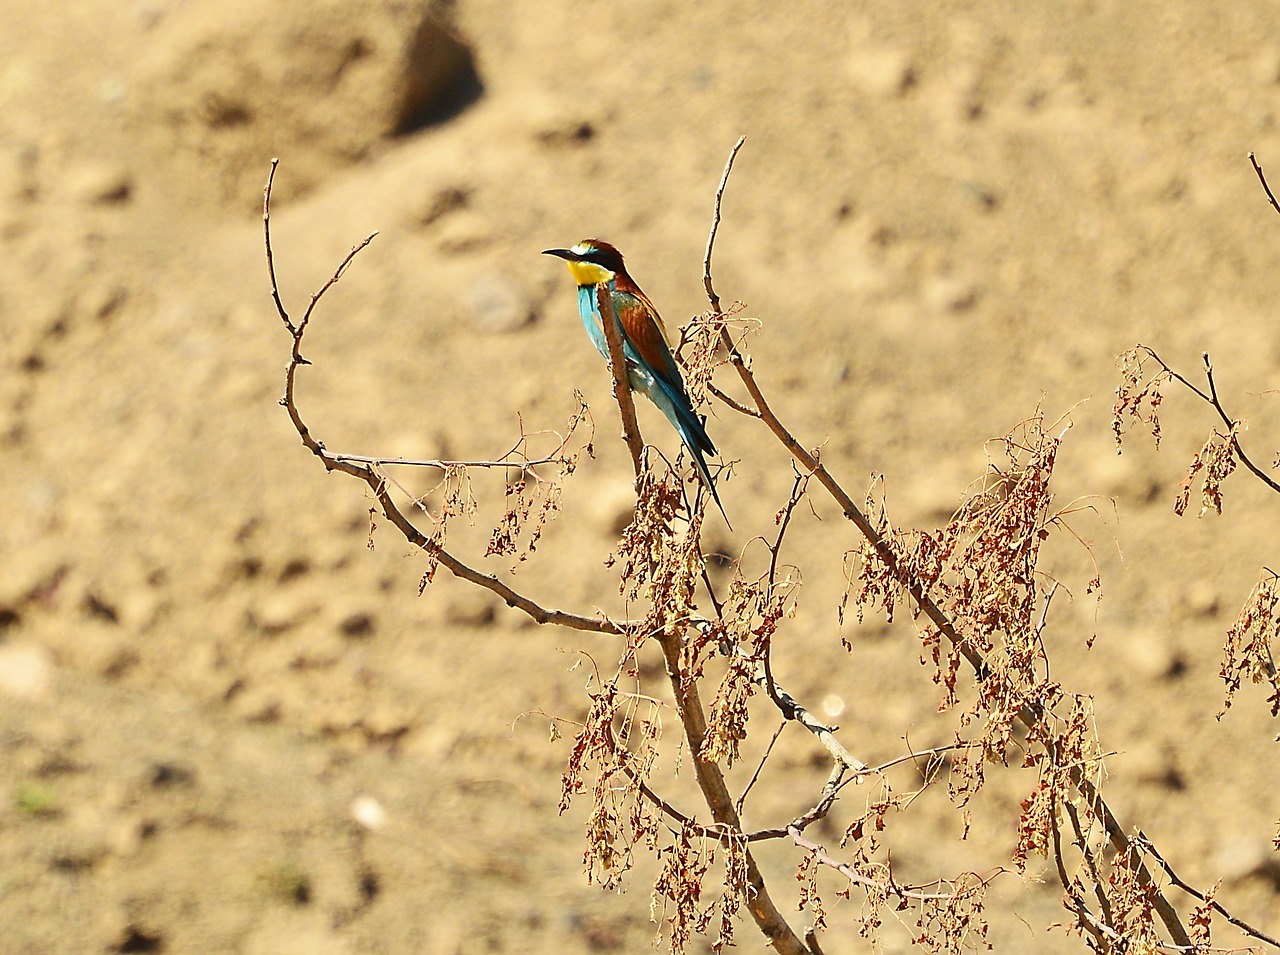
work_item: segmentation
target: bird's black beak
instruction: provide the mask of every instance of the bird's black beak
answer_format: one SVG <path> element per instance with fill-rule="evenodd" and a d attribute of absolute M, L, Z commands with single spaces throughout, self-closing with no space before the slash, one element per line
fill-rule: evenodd
<path fill-rule="evenodd" d="M 542 254 L 555 256 L 570 261 L 577 261 L 581 258 L 572 249 L 549 249 L 543 251 Z"/>

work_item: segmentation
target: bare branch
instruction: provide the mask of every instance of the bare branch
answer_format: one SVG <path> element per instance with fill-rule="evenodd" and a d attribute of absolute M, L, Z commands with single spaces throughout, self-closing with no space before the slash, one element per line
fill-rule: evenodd
<path fill-rule="evenodd" d="M 740 815 L 747 797 L 759 779 L 765 764 L 772 752 L 774 746 L 784 730 L 788 721 L 784 720 L 775 731 L 751 778 L 745 786 L 736 803 L 736 808 Z"/>
<path fill-rule="evenodd" d="M 1271 490 L 1280 493 L 1280 485 L 1251 460 L 1238 439 L 1238 427 L 1241 423 L 1239 419 L 1233 418 L 1226 410 L 1218 396 L 1212 363 L 1208 352 L 1201 354 L 1208 388 L 1207 392 L 1196 386 L 1167 363 L 1150 347 L 1140 344 L 1136 348 L 1146 353 L 1170 376 L 1212 407 L 1227 428 L 1232 450 L 1241 463 Z"/>
<path fill-rule="evenodd" d="M 1209 902 L 1207 896 L 1186 882 L 1178 875 L 1156 847 L 1140 829 L 1133 841 L 1136 847 L 1154 858 L 1157 864 L 1165 873 L 1173 884 L 1201 902 Z M 1280 949 L 1280 939 L 1235 916 L 1215 900 L 1210 903 L 1215 911 L 1248 935 Z"/>
<path fill-rule="evenodd" d="M 712 225 L 709 234 L 704 257 L 704 270 L 703 277 L 704 285 L 712 309 L 717 313 L 721 312 L 720 300 L 714 289 L 711 270 L 711 262 L 714 244 L 721 219 L 721 208 L 723 196 L 736 157 L 745 142 L 746 136 L 741 136 L 735 144 L 730 153 L 716 192 Z"/>
<path fill-rule="evenodd" d="M 748 407 L 725 393 L 712 383 L 707 387 L 712 394 L 733 410 L 750 417 L 759 418 L 760 416 L 759 412 L 754 409 Z"/>
<path fill-rule="evenodd" d="M 797 829 L 791 828 L 788 833 L 796 845 L 812 853 L 820 863 L 839 872 L 853 883 L 871 888 L 903 900 L 920 901 L 944 901 L 954 898 L 954 892 L 930 892 L 925 890 L 928 885 L 939 885 L 939 881 L 913 886 L 900 885 L 895 882 L 876 879 L 861 872 L 833 857 L 819 844 L 808 839 Z M 1007 870 L 998 868 L 985 877 L 979 877 L 978 884 L 984 887 Z"/>
<path fill-rule="evenodd" d="M 631 454 L 635 476 L 638 482 L 643 470 L 643 441 L 636 416 L 634 400 L 627 370 L 623 347 L 622 333 L 607 284 L 596 286 L 596 299 L 608 347 L 610 366 L 614 384 L 614 395 L 619 407 L 622 423 L 622 436 Z"/>
<path fill-rule="evenodd" d="M 1280 214 L 1280 206 L 1270 187 L 1264 174 L 1261 166 L 1256 159 L 1255 155 L 1252 151 L 1248 154 L 1248 158 L 1264 190 L 1270 205 Z"/>

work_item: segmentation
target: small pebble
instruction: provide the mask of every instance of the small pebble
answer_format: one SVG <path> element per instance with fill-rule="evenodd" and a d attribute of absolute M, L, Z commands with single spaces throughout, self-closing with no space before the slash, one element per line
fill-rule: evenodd
<path fill-rule="evenodd" d="M 916 69 L 909 55 L 906 51 L 884 48 L 861 48 L 854 52 L 847 61 L 847 76 L 858 89 L 869 95 L 884 99 L 900 96 L 916 84 Z"/>
<path fill-rule="evenodd" d="M 315 613 L 316 608 L 311 598 L 303 593 L 281 592 L 268 596 L 249 612 L 254 624 L 267 634 L 275 634 L 284 632 L 297 626 Z"/>
<path fill-rule="evenodd" d="M 481 275 L 468 285 L 463 295 L 463 303 L 474 325 L 482 331 L 491 332 L 509 332 L 517 330 L 529 324 L 533 317 L 534 309 L 527 295 L 508 278 L 495 275 Z"/>
<path fill-rule="evenodd" d="M 352 819 L 367 830 L 378 831 L 386 825 L 387 819 L 387 813 L 381 803 L 371 796 L 362 795 L 355 798 L 351 804 L 350 811 Z"/>
<path fill-rule="evenodd" d="M 495 600 L 485 592 L 478 591 L 472 587 L 451 594 L 445 609 L 445 615 L 448 622 L 455 625 L 465 627 L 484 627 L 492 624 L 496 617 L 496 607 Z"/>
<path fill-rule="evenodd" d="M 0 645 L 0 696 L 6 696 L 12 699 L 30 702 L 46 698 L 51 690 L 53 674 L 53 662 L 48 650 L 36 644 L 17 643 Z"/>
<path fill-rule="evenodd" d="M 1261 839 L 1237 838 L 1223 842 L 1214 854 L 1212 870 L 1228 883 L 1238 883 L 1254 877 L 1260 877 L 1275 882 L 1280 878 L 1280 864 L 1269 842 Z"/>
<path fill-rule="evenodd" d="M 93 163 L 82 166 L 69 174 L 66 181 L 68 191 L 75 200 L 81 203 L 91 205 L 105 205 L 120 204 L 129 201 L 133 186 L 131 178 L 125 168 L 113 165 Z"/>
<path fill-rule="evenodd" d="M 636 499 L 636 495 L 632 482 L 628 480 L 613 480 L 598 484 L 591 494 L 590 507 L 590 521 L 608 539 L 617 539 L 634 518 Z"/>

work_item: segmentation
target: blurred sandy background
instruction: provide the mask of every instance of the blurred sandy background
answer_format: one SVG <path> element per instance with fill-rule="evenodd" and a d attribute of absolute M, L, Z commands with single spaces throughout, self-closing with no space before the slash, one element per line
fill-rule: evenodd
<path fill-rule="evenodd" d="M 604 561 L 629 490 L 604 368 L 582 334 L 564 266 L 537 253 L 594 234 L 620 244 L 640 282 L 674 325 L 705 307 L 699 275 L 715 185 L 734 139 L 745 133 L 717 249 L 718 290 L 765 323 L 750 348 L 780 412 L 857 493 L 880 471 L 902 522 L 939 522 L 983 466 L 982 444 L 1042 406 L 1052 419 L 1075 407 L 1057 478 L 1061 502 L 1086 493 L 1114 497 L 1104 523 L 1080 518 L 1105 572 L 1096 648 L 1083 652 L 1095 615 L 1086 599 L 1055 605 L 1054 677 L 1095 699 L 1114 805 L 1198 885 L 1224 877 L 1223 902 L 1276 932 L 1280 870 L 1268 846 L 1280 808 L 1274 728 L 1254 687 L 1220 723 L 1219 639 L 1275 548 L 1277 502 L 1244 476 L 1232 479 L 1223 517 L 1175 519 L 1170 508 L 1186 463 L 1211 425 L 1202 408 L 1171 392 L 1161 453 L 1137 436 L 1117 459 L 1109 427 L 1116 354 L 1141 339 L 1190 373 L 1210 350 L 1223 392 L 1262 462 L 1280 445 L 1272 388 L 1280 387 L 1280 226 L 1244 158 L 1250 149 L 1280 174 L 1280 8 L 1251 3 L 730 3 L 451 0 L 433 8 L 475 58 L 420 27 L 421 2 L 201 3 L 66 1 L 8 5 L 0 58 L 0 952 L 420 953 L 644 951 L 653 937 L 644 872 L 621 898 L 587 886 L 580 871 L 583 806 L 555 815 L 566 742 L 552 743 L 538 709 L 573 717 L 584 705 L 580 648 L 609 664 L 615 650 L 602 638 L 542 631 L 449 578 L 416 597 L 422 559 L 382 529 L 368 551 L 368 500 L 354 482 L 322 473 L 277 408 L 288 341 L 271 307 L 261 247 L 260 199 L 270 156 L 280 156 L 274 227 L 282 295 L 295 310 L 360 237 L 382 231 L 316 318 L 299 397 L 311 424 L 332 449 L 413 456 L 489 457 L 508 446 L 519 412 L 530 427 L 561 427 L 580 388 L 596 408 L 598 459 L 584 463 L 521 586 L 549 604 L 585 612 L 617 604 Z M 935 693 L 908 625 L 846 627 L 854 652 L 840 650 L 834 613 L 850 531 L 823 505 L 793 530 L 807 589 L 774 654 L 779 678 L 814 707 L 826 699 L 851 750 L 872 763 L 936 741 Z M 906 878 L 1007 861 L 1017 803 L 1033 780 L 993 769 L 990 800 L 966 845 L 942 794 L 924 797 L 894 850 Z M 713 524 L 712 541 L 735 554 L 786 498 L 791 472 L 750 423 L 720 410 L 708 427 L 739 470 L 721 491 L 738 532 Z M 1044 927 L 1063 917 L 1056 886 L 1007 877 L 994 888 L 992 941 L 997 951 L 1080 951 L 1079 943 Z M 786 820 L 810 803 L 826 772 L 815 746 L 791 735 L 747 824 Z M 764 851 L 776 898 L 792 911 L 794 852 Z M 836 906 L 827 952 L 864 952 L 843 906 Z M 351 819 L 371 799 L 386 816 L 375 832 Z M 643 409 L 650 439 L 674 453 L 670 435 Z M 476 479 L 489 521 L 500 489 Z M 1080 598 L 1088 574 L 1063 557 Z M 903 950 L 904 933 L 887 930 L 884 951 Z"/>

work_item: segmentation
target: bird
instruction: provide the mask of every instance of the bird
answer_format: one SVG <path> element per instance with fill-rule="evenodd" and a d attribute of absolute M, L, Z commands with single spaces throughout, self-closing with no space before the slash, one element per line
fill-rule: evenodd
<path fill-rule="evenodd" d="M 707 433 L 703 422 L 694 411 L 679 368 L 673 356 L 669 334 L 656 308 L 628 273 L 622 255 L 616 247 L 601 239 L 584 239 L 571 248 L 546 249 L 543 253 L 565 260 L 578 289 L 579 313 L 588 334 L 597 351 L 608 360 L 609 353 L 597 297 L 597 287 L 606 285 L 621 332 L 625 362 L 631 387 L 647 397 L 672 425 L 689 451 L 699 477 L 719 509 L 727 525 L 731 527 L 704 456 L 719 454 Z"/>

